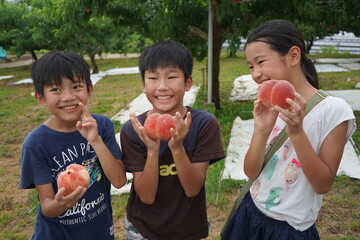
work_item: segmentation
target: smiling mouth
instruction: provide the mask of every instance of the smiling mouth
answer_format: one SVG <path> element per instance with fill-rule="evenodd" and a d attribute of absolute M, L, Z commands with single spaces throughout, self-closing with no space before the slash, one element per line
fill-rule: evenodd
<path fill-rule="evenodd" d="M 66 106 L 60 107 L 61 109 L 66 110 L 71 110 L 75 109 L 78 105 L 73 105 L 69 106 Z"/>
<path fill-rule="evenodd" d="M 167 96 L 156 96 L 155 98 L 159 100 L 167 100 L 172 98 L 173 97 L 169 95 Z"/>

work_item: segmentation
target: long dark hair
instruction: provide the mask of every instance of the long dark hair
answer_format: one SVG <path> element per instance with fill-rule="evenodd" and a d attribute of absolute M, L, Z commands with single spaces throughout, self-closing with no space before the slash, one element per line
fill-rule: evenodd
<path fill-rule="evenodd" d="M 286 55 L 292 46 L 296 46 L 300 48 L 301 52 L 301 67 L 307 80 L 311 85 L 317 89 L 319 88 L 318 77 L 315 67 L 314 62 L 306 56 L 305 43 L 304 39 L 300 30 L 291 22 L 287 20 L 271 20 L 261 24 L 250 33 L 248 37 L 245 45 L 245 49 L 248 43 L 249 44 L 253 42 L 263 42 L 268 44 L 273 50 L 278 52 L 282 56 Z"/>

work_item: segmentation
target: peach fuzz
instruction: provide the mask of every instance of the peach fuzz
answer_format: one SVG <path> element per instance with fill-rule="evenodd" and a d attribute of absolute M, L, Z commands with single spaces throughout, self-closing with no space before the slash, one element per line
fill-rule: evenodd
<path fill-rule="evenodd" d="M 290 106 L 286 101 L 287 97 L 293 100 L 295 99 L 295 90 L 292 84 L 289 82 L 285 80 L 269 80 L 260 84 L 258 88 L 258 97 L 261 102 L 267 107 L 271 107 L 278 106 L 287 110 Z"/>
<path fill-rule="evenodd" d="M 152 139 L 155 140 L 159 139 L 164 140 L 170 140 L 172 136 L 170 130 L 171 128 L 175 129 L 175 125 L 173 119 L 173 117 L 169 114 L 164 114 L 154 113 L 149 115 L 145 121 L 144 125 L 144 129 L 147 136 Z"/>
<path fill-rule="evenodd" d="M 74 191 L 80 186 L 85 187 L 87 188 L 90 182 L 90 177 L 88 172 L 82 165 L 76 164 L 70 164 L 70 165 L 66 167 L 66 170 L 60 173 L 57 180 L 58 189 L 63 188 L 65 188 L 64 195 L 68 195 Z"/>

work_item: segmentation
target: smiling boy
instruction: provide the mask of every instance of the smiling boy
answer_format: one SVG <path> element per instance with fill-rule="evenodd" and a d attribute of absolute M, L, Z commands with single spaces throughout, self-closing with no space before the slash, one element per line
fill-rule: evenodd
<path fill-rule="evenodd" d="M 126 170 L 133 174 L 133 182 L 127 206 L 127 216 L 125 220 L 125 228 L 128 239 L 175 239 L 188 240 L 206 238 L 209 230 L 207 218 L 205 190 L 206 171 L 209 165 L 225 157 L 221 141 L 220 128 L 216 117 L 209 113 L 183 105 L 184 93 L 190 90 L 193 82 L 192 75 L 193 61 L 190 53 L 182 44 L 172 41 L 165 41 L 151 45 L 143 51 L 139 59 L 139 67 L 142 80 L 142 90 L 152 105 L 152 109 L 137 116 L 131 113 L 131 118 L 123 127 L 121 133 L 121 143 Z M 172 136 L 170 140 L 153 140 L 146 136 L 143 125 L 147 117 L 153 113 L 172 114 L 177 129 L 171 129 Z"/>
<path fill-rule="evenodd" d="M 32 78 L 34 83 L 36 100 L 48 109 L 50 116 L 45 122 L 28 134 L 23 143 L 21 162 L 21 170 L 20 189 L 36 188 L 40 205 L 38 209 L 32 239 L 114 239 L 114 229 L 112 213 L 110 189 L 112 184 L 118 189 L 126 183 L 125 169 L 122 160 L 122 153 L 115 139 L 114 125 L 109 118 L 96 114 L 90 114 L 86 106 L 87 100 L 91 96 L 93 89 L 90 77 L 90 69 L 88 65 L 80 56 L 73 52 L 52 51 L 39 58 L 32 66 Z M 90 183 L 87 188 L 79 187 L 69 195 L 64 196 L 64 188 L 57 189 L 57 176 L 72 163 L 83 165 L 88 171 L 90 175 Z"/>

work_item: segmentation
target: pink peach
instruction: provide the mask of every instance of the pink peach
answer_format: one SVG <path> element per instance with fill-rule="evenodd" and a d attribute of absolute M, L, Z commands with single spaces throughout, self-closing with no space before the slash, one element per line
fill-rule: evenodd
<path fill-rule="evenodd" d="M 144 124 L 144 129 L 147 136 L 152 139 L 170 140 L 172 136 L 170 130 L 171 128 L 175 129 L 175 125 L 172 116 L 169 114 L 165 114 L 153 113 L 148 116 Z"/>
<path fill-rule="evenodd" d="M 71 193 L 75 190 L 80 186 L 84 187 L 88 187 L 90 181 L 90 177 L 88 172 L 82 165 L 76 164 L 70 164 L 70 165 L 66 167 L 66 170 L 60 173 L 57 180 L 58 189 L 63 188 L 65 188 L 64 194 L 65 196 Z"/>
<path fill-rule="evenodd" d="M 258 97 L 261 102 L 267 107 L 271 107 L 278 106 L 287 110 L 290 106 L 286 101 L 287 97 L 293 100 L 295 99 L 295 90 L 292 84 L 289 82 L 285 80 L 268 80 L 259 85 L 258 90 Z"/>

